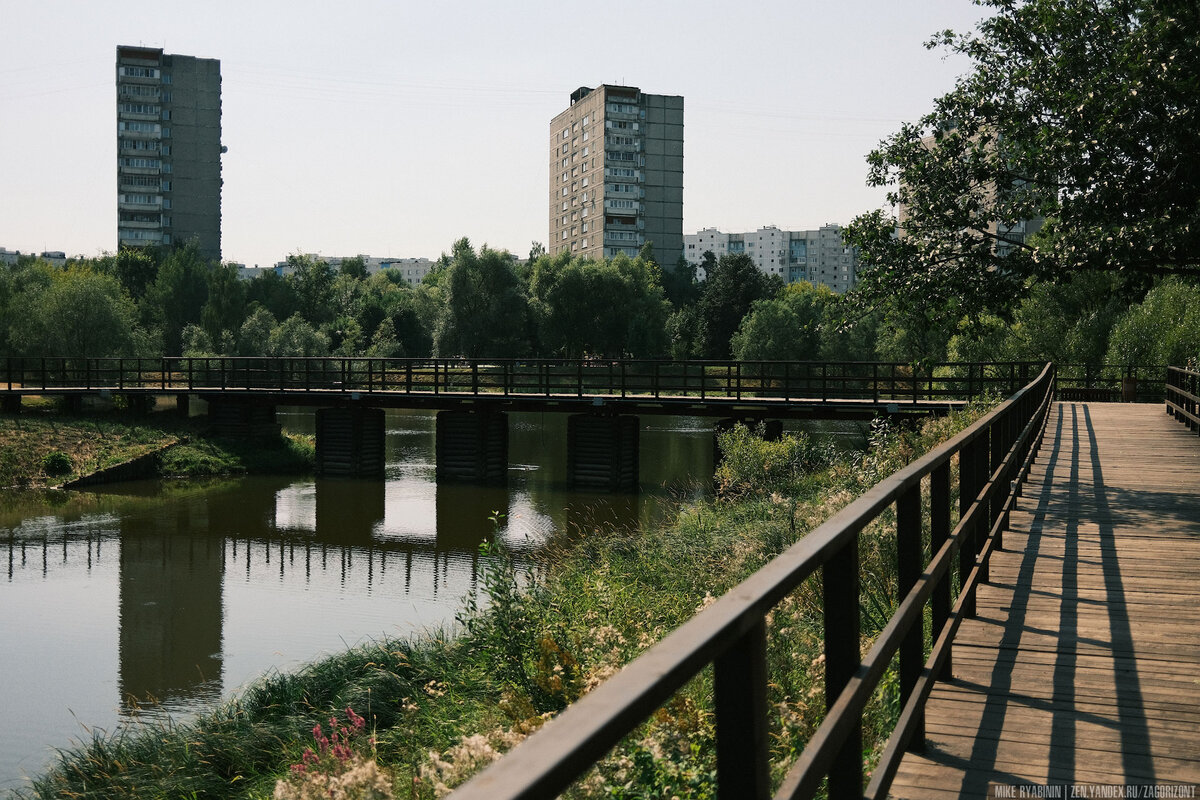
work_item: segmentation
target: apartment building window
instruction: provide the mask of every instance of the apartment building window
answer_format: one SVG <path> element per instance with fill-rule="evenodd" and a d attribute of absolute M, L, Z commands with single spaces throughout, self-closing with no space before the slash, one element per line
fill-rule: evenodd
<path fill-rule="evenodd" d="M 159 70 L 155 68 L 134 66 L 122 66 L 120 69 L 120 74 L 125 77 L 150 78 L 159 78 Z"/>
<path fill-rule="evenodd" d="M 588 239 L 584 238 L 582 241 L 582 246 L 583 248 L 587 248 L 588 244 Z"/>
<path fill-rule="evenodd" d="M 140 103 L 121 103 L 118 107 L 120 112 L 134 114 L 143 114 L 154 115 L 158 114 L 160 110 L 159 106 L 150 104 Z"/>

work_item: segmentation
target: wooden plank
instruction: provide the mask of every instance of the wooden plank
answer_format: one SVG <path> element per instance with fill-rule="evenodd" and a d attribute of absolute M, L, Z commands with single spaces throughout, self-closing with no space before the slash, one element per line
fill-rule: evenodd
<path fill-rule="evenodd" d="M 1048 781 L 1100 783 L 1153 782 L 1200 782 L 1200 439 L 1152 405 L 1056 403 L 1042 448 L 1005 537 L 1005 548 L 992 558 L 989 584 L 979 587 L 976 618 L 965 621 L 954 644 L 953 677 L 934 686 L 926 711 L 928 730 L 925 753 L 905 756 L 891 791 L 896 798 L 985 796 L 989 782 L 1044 785 Z"/>

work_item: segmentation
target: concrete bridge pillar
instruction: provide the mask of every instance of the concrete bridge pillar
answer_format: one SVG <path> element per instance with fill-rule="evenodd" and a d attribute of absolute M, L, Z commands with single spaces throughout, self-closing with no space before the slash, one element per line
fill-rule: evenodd
<path fill-rule="evenodd" d="M 385 462 L 385 414 L 381 408 L 320 408 L 316 415 L 316 474 L 325 477 L 383 477 Z"/>
<path fill-rule="evenodd" d="M 506 413 L 486 410 L 459 411 L 455 410 L 438 411 L 436 419 L 436 476 L 438 481 L 455 481 L 492 484 L 504 483 L 507 479 L 508 455 L 508 417 Z"/>
<path fill-rule="evenodd" d="M 639 484 L 639 419 L 635 416 L 579 414 L 568 417 L 568 478 L 572 488 L 599 491 L 636 491 Z"/>
<path fill-rule="evenodd" d="M 0 412 L 7 414 L 20 414 L 22 403 L 22 396 L 18 394 L 9 394 L 4 396 L 0 403 Z"/>
<path fill-rule="evenodd" d="M 179 393 L 175 395 L 176 405 L 176 412 L 178 416 L 184 419 L 188 418 L 190 414 L 190 395 L 186 393 Z"/>
<path fill-rule="evenodd" d="M 132 415 L 143 416 L 149 414 L 153 409 L 155 405 L 156 399 L 154 395 L 142 393 L 127 393 L 122 396 L 125 409 Z"/>
<path fill-rule="evenodd" d="M 720 464 L 723 459 L 723 454 L 720 448 L 719 434 L 729 430 L 738 424 L 745 424 L 753 433 L 762 425 L 762 437 L 764 441 L 778 441 L 782 436 L 782 421 L 777 419 L 767 420 L 760 418 L 741 417 L 743 418 L 727 418 L 719 420 L 714 427 L 713 447 L 714 467 Z"/>

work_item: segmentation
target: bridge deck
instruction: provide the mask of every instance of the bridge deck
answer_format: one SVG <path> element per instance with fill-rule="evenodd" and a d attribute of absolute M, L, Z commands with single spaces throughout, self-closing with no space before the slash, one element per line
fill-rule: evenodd
<path fill-rule="evenodd" d="M 1164 414 L 1161 406 L 1058 402 L 1052 410 L 1045 443 L 1001 551 L 993 555 L 990 583 L 979 590 L 977 618 L 964 621 L 953 646 L 953 678 L 936 684 L 928 703 L 926 751 L 905 756 L 891 791 L 898 798 L 989 797 L 989 785 L 1200 783 L 1200 439 Z"/>

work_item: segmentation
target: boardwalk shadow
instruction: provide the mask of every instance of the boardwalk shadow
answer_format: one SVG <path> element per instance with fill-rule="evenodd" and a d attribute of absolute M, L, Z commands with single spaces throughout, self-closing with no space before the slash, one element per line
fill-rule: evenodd
<path fill-rule="evenodd" d="M 1086 406 L 1059 404 L 1050 423 L 1059 431 L 1041 455 L 1047 478 L 1040 486 L 1030 485 L 1023 504 L 1033 503 L 1026 546 L 1019 556 L 1013 597 L 1005 615 L 984 622 L 1000 626 L 996 657 L 986 688 L 957 678 L 951 683 L 986 695 L 968 759 L 931 749 L 925 753 L 930 759 L 962 771 L 961 796 L 987 797 L 989 782 L 1018 784 L 1089 781 L 1095 776 L 1082 773 L 1076 757 L 1081 746 L 1078 724 L 1103 724 L 1119 733 L 1121 761 L 1110 769 L 1138 782 L 1153 782 L 1155 774 L 1148 748 L 1149 736 L 1125 595 L 1125 581 L 1117 555 L 1115 528 L 1130 522 L 1117 520 L 1138 493 L 1158 511 L 1177 513 L 1180 521 L 1196 522 L 1195 502 L 1167 492 L 1113 490 L 1106 486 L 1094 424 Z M 1077 711 L 1081 655 L 1085 653 L 1091 668 L 1097 654 L 1110 661 L 1117 720 L 1109 720 Z M 1102 606 L 1108 619 L 1107 642 L 1081 636 L 1080 611 L 1089 607 L 1093 613 Z M 1080 525 L 1088 525 L 1089 549 L 1099 543 L 1100 557 L 1080 558 Z M 1050 731 L 1027 731 L 1032 709 L 1048 720 Z M 1039 674 L 1045 677 L 1035 687 L 1021 683 Z M 1031 593 L 1040 599 L 1031 605 Z M 1041 584 L 1035 588 L 1035 571 Z"/>

